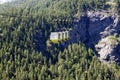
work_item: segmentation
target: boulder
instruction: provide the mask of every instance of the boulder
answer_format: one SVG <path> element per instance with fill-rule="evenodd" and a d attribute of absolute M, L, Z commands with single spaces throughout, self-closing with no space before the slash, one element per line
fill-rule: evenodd
<path fill-rule="evenodd" d="M 120 63 L 120 42 L 117 40 L 113 38 L 113 39 L 109 36 L 105 38 L 103 38 L 100 40 L 99 41 L 97 45 L 95 45 L 96 51 L 97 51 L 99 55 L 99 59 L 102 61 L 111 63 L 115 62 Z"/>

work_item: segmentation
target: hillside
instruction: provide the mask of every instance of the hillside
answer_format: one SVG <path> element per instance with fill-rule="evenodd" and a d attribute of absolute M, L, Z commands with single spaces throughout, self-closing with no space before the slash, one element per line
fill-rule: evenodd
<path fill-rule="evenodd" d="M 109 0 L 104 1 L 94 0 L 42 0 L 17 0 L 11 3 L 7 3 L 0 5 L 0 79 L 3 80 L 120 80 L 120 66 L 116 63 L 107 65 L 100 61 L 97 56 L 99 52 L 95 52 L 95 44 L 99 44 L 100 39 L 101 35 L 99 33 L 104 31 L 109 25 L 116 25 L 112 23 L 116 18 L 112 17 L 112 19 L 110 18 L 112 14 L 106 17 L 103 17 L 107 14 L 99 10 L 108 11 L 112 9 L 115 9 L 117 16 L 119 13 L 119 0 L 118 1 L 115 7 L 112 7 L 111 4 L 105 4 Z M 70 39 L 65 42 L 59 44 L 55 44 L 49 41 L 50 37 L 49 37 L 51 32 L 56 31 L 62 30 L 62 28 L 71 29 L 70 33 Z M 119 35 L 119 24 L 116 28 L 111 26 L 109 32 L 114 28 Z M 64 20 L 69 21 L 66 23 L 61 23 L 57 24 L 56 20 Z M 103 37 L 104 37 L 109 34 L 104 34 Z M 97 13 L 100 13 L 95 16 L 93 16 Z M 119 22 L 117 20 L 116 24 Z M 101 18 L 100 15 L 103 15 Z"/>

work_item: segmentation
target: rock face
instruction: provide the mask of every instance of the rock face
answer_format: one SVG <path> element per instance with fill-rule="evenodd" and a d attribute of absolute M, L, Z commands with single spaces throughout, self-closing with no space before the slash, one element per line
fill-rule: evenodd
<path fill-rule="evenodd" d="M 118 62 L 119 64 L 120 60 L 120 45 L 119 41 L 113 39 L 109 37 L 105 37 L 107 38 L 103 38 L 103 39 L 99 41 L 97 45 L 95 45 L 96 50 L 97 50 L 99 55 L 99 59 L 102 61 L 111 62 L 109 63 Z"/>
<path fill-rule="evenodd" d="M 71 33 L 71 38 L 70 42 L 76 42 L 80 41 L 84 42 L 87 46 L 92 48 L 97 51 L 100 56 L 99 57 L 101 61 L 110 62 L 114 61 L 120 63 L 120 45 L 117 41 L 115 45 L 112 45 L 113 41 L 114 43 L 115 41 L 109 39 L 108 37 L 112 35 L 114 35 L 118 36 L 120 33 L 120 17 L 115 13 L 108 11 L 100 10 L 98 11 L 89 11 L 79 19 L 76 20 L 74 24 L 75 27 L 74 28 Z"/>

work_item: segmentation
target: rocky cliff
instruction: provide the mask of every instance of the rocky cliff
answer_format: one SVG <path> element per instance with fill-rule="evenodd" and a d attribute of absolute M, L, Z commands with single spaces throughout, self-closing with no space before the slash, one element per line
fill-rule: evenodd
<path fill-rule="evenodd" d="M 71 34 L 71 38 L 70 42 L 76 42 L 80 41 L 84 42 L 87 46 L 93 48 L 98 54 L 98 56 L 101 61 L 108 62 L 116 62 L 120 63 L 120 43 L 116 41 L 113 39 L 114 40 L 109 39 L 109 36 L 113 36 L 113 35 L 117 37 L 119 36 L 120 32 L 120 21 L 119 14 L 118 16 L 115 12 L 109 11 L 100 10 L 96 11 L 90 11 L 86 12 L 86 14 L 82 16 L 78 19 L 75 20 L 74 26 L 75 26 L 72 31 Z M 112 44 L 115 43 L 114 45 Z"/>

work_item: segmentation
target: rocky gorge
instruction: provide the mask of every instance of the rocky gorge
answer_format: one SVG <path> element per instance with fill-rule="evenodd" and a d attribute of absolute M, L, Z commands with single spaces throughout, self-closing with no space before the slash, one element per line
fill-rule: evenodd
<path fill-rule="evenodd" d="M 120 31 L 120 17 L 117 13 L 113 11 L 98 10 L 96 11 L 87 11 L 86 14 L 82 15 L 79 19 L 76 19 L 74 24 L 73 25 L 75 26 L 71 32 L 71 38 L 70 42 L 76 42 L 80 41 L 84 43 L 89 47 L 93 49 L 94 49 L 95 52 L 96 50 L 97 55 L 100 60 L 100 61 L 109 63 L 118 62 L 116 63 L 120 64 L 120 45 L 119 38 L 118 40 L 110 38 L 108 37 L 113 36 L 117 38 L 119 37 Z M 114 46 L 113 44 L 114 42 Z"/>

